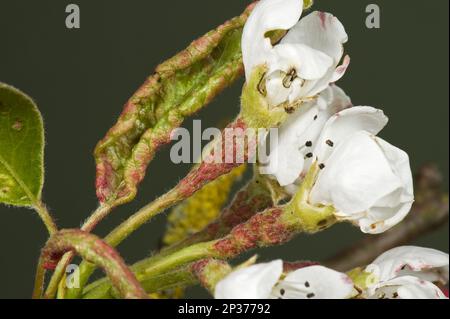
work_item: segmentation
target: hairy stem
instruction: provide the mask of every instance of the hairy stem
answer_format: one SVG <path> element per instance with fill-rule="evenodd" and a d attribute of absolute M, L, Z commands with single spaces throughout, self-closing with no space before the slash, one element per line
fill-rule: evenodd
<path fill-rule="evenodd" d="M 233 228 L 229 235 L 216 240 L 204 243 L 199 243 L 179 250 L 167 256 L 162 256 L 150 257 L 135 264 L 132 268 L 140 282 L 145 281 L 192 262 L 212 258 L 225 260 L 235 257 L 254 248 L 278 245 L 286 242 L 295 235 L 303 231 L 313 232 L 324 229 L 324 224 L 320 221 L 327 220 L 327 227 L 331 226 L 335 221 L 332 216 L 333 211 L 314 211 L 313 208 L 305 208 L 304 211 L 295 210 L 289 204 L 282 207 L 270 208 L 253 216 L 247 221 Z M 110 285 L 107 281 L 101 280 L 100 282 L 92 284 L 97 292 L 104 293 L 109 291 Z"/>
<path fill-rule="evenodd" d="M 257 212 L 260 212 L 274 205 L 272 191 L 265 182 L 265 180 L 260 178 L 256 173 L 252 180 L 245 185 L 234 197 L 229 206 L 225 208 L 217 219 L 212 222 L 202 230 L 193 234 L 181 241 L 163 249 L 158 255 L 166 255 L 193 244 L 201 242 L 210 241 L 224 236 L 230 232 L 234 227 L 246 221 Z"/>
<path fill-rule="evenodd" d="M 59 258 L 65 253 L 69 251 L 74 251 L 85 259 L 101 267 L 107 275 L 111 283 L 119 292 L 122 298 L 133 298 L 142 299 L 148 297 L 143 289 L 134 275 L 117 252 L 96 236 L 80 230 L 62 230 L 51 237 L 43 249 L 41 253 L 36 277 L 42 279 L 46 269 L 54 268 Z M 33 298 L 40 298 L 39 289 L 36 289 Z M 42 281 L 38 278 L 37 284 Z"/>
<path fill-rule="evenodd" d="M 54 221 L 45 205 L 40 201 L 36 201 L 36 202 L 33 207 L 40 217 L 47 229 L 50 235 L 51 235 L 55 234 L 58 230 L 58 229 Z"/>
<path fill-rule="evenodd" d="M 49 283 L 45 292 L 45 298 L 49 299 L 54 298 L 59 287 L 60 282 L 65 272 L 67 267 L 73 258 L 75 254 L 72 252 L 66 252 L 58 263 L 53 273 Z M 91 232 L 100 221 L 108 215 L 111 210 L 111 206 L 104 204 L 98 207 L 85 222 L 81 228 L 81 230 L 87 232 Z M 62 291 L 61 293 L 63 296 L 64 294 Z"/>

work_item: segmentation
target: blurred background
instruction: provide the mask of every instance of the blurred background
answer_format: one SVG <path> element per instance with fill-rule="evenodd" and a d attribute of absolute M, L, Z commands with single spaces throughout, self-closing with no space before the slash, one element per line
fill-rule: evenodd
<path fill-rule="evenodd" d="M 0 0 L 0 81 L 16 86 L 35 99 L 44 117 L 46 133 L 44 200 L 61 228 L 77 228 L 97 205 L 94 186 L 95 165 L 92 153 L 97 142 L 115 122 L 125 102 L 159 63 L 186 47 L 190 42 L 228 19 L 241 13 L 249 2 L 241 0 L 213 1 L 164 1 L 132 0 L 124 1 Z M 383 109 L 391 120 L 381 136 L 410 154 L 413 171 L 426 162 L 436 162 L 444 174 L 444 188 L 448 191 L 449 142 L 448 55 L 448 1 L 367 0 L 351 1 L 317 0 L 314 9 L 332 12 L 343 23 L 350 37 L 345 49 L 352 59 L 349 71 L 339 83 L 356 105 L 369 105 Z M 0 298 L 30 298 L 32 289 L 35 269 L 40 250 L 47 238 L 47 232 L 38 217 L 30 210 L 0 206 Z M 189 169 L 190 165 L 172 165 L 168 146 L 159 153 L 151 164 L 135 201 L 117 209 L 96 228 L 95 233 L 102 236 L 136 210 L 173 186 Z M 314 236 L 300 236 L 286 245 L 257 251 L 262 260 L 280 257 L 286 260 L 307 259 L 321 261 L 363 236 L 357 228 L 343 224 Z M 128 263 L 132 263 L 150 254 L 158 245 L 165 230 L 166 216 L 160 216 L 137 231 L 118 248 Z M 185 127 L 192 128 L 192 119 L 202 119 L 202 127 L 216 126 L 224 119 L 231 119 L 238 113 L 240 91 L 243 83 L 242 79 L 223 93 L 205 109 L 185 122 Z M 413 244 L 449 251 L 449 230 L 446 224 L 435 232 L 417 240 Z M 69 30 L 65 27 L 65 7 L 72 2 L 78 4 L 81 10 L 81 29 Z M 375 2 L 381 9 L 381 29 L 366 29 L 366 6 Z M 202 297 L 206 295 L 200 289 L 192 289 L 188 296 Z"/>

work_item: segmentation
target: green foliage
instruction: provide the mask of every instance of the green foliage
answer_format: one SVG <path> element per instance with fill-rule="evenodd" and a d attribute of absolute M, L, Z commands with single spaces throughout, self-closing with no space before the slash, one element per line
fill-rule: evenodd
<path fill-rule="evenodd" d="M 16 89 L 6 84 L 0 83 L 0 203 L 8 204 L 16 206 L 35 206 L 40 199 L 43 182 L 43 160 L 44 138 L 43 123 L 40 112 L 32 100 L 28 96 Z"/>

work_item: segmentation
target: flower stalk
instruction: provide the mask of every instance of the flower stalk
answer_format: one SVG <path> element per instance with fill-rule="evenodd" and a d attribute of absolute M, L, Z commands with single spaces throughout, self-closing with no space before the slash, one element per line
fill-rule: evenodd
<path fill-rule="evenodd" d="M 298 233 L 305 232 L 311 233 L 323 230 L 336 222 L 333 207 L 315 207 L 308 203 L 308 195 L 317 175 L 319 170 L 318 165 L 313 165 L 307 175 L 298 193 L 289 204 L 269 208 L 252 216 L 249 220 L 233 228 L 229 234 L 222 238 L 207 242 L 195 244 L 181 249 L 168 255 L 150 257 L 139 262 L 132 267 L 139 281 L 147 280 L 199 260 L 212 258 L 224 260 L 233 258 L 243 253 L 256 248 L 278 245 L 285 243 Z M 98 291 L 107 291 L 109 283 L 105 282 L 94 287 Z M 80 269 L 80 277 L 84 276 L 85 267 Z"/>

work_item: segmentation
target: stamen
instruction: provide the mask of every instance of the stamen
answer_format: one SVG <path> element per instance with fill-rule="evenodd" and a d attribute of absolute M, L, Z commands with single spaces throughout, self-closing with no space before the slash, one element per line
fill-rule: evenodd
<path fill-rule="evenodd" d="M 295 69 L 291 69 L 286 75 L 283 79 L 282 83 L 285 88 L 290 88 L 293 82 L 297 76 L 296 70 Z"/>
<path fill-rule="evenodd" d="M 333 141 L 329 140 L 327 140 L 326 143 L 328 145 L 331 147 L 335 146 L 334 145 Z"/>
<path fill-rule="evenodd" d="M 259 82 L 257 86 L 257 90 L 261 93 L 259 94 L 263 95 L 265 98 L 267 94 L 266 85 L 266 79 L 265 75 L 267 75 L 264 73 Z"/>
<path fill-rule="evenodd" d="M 312 141 L 308 141 L 305 143 L 306 147 L 311 147 L 312 145 Z"/>

